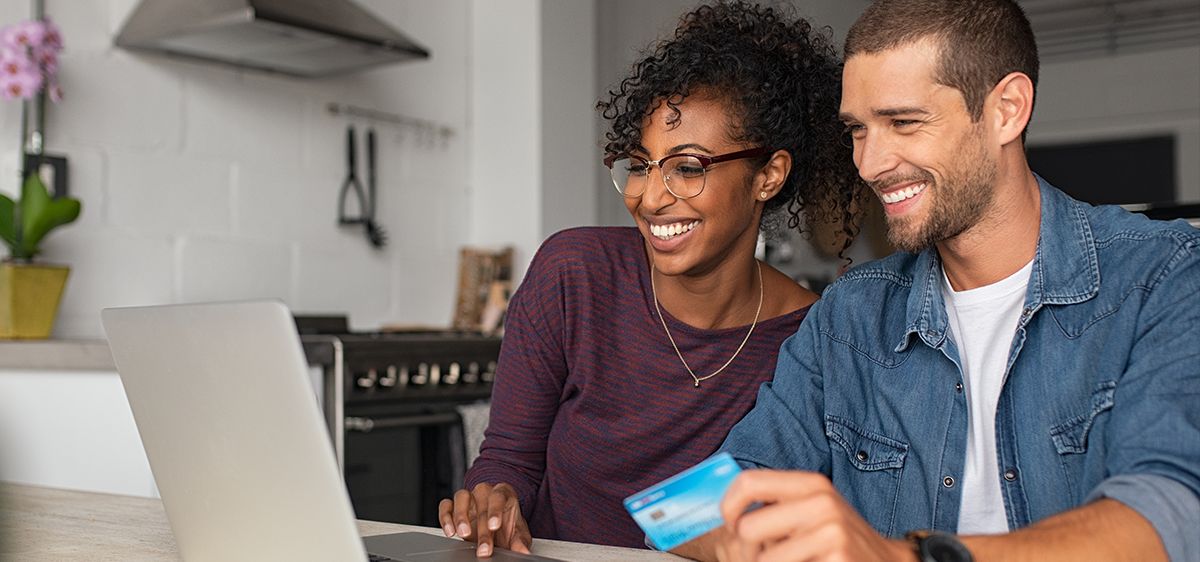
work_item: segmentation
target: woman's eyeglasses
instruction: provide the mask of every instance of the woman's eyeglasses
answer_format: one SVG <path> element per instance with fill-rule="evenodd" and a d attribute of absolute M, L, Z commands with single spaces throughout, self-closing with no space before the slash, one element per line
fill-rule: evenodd
<path fill-rule="evenodd" d="M 627 154 L 616 154 L 607 156 L 603 162 L 610 169 L 613 182 L 618 191 L 627 198 L 641 197 L 648 185 L 651 166 L 659 167 L 664 184 L 668 191 L 677 198 L 684 199 L 696 197 L 702 193 L 705 185 L 706 169 L 716 163 L 754 157 L 774 151 L 766 146 L 717 156 L 709 156 L 685 153 L 673 154 L 656 161 L 649 161 L 643 158 Z"/>

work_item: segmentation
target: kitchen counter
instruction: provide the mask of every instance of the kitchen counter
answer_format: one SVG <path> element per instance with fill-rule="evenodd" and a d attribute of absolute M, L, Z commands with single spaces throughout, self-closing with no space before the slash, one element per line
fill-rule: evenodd
<path fill-rule="evenodd" d="M 0 370 L 100 371 L 115 372 L 116 368 L 107 341 L 103 340 L 10 340 L 0 341 Z"/>
<path fill-rule="evenodd" d="M 120 560 L 124 562 L 159 561 L 176 561 L 180 559 L 161 501 L 157 499 L 66 490 L 0 482 L 0 560 L 28 562 L 59 561 L 97 561 Z M 535 539 L 532 550 L 537 554 L 577 562 L 668 562 L 685 560 L 668 553 L 556 541 Z M 440 529 L 365 521 L 358 521 L 361 536 L 408 531 L 418 531 L 440 535 Z"/>

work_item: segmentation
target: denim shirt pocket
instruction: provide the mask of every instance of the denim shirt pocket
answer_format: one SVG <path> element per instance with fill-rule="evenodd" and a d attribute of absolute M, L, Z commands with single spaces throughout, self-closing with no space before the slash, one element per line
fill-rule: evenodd
<path fill-rule="evenodd" d="M 877 531 L 886 536 L 892 536 L 898 503 L 901 477 L 908 449 L 907 444 L 864 429 L 852 421 L 832 415 L 826 415 L 826 433 L 831 443 L 836 443 L 838 447 L 831 447 L 832 467 L 832 478 L 838 490 Z"/>
<path fill-rule="evenodd" d="M 1084 411 L 1050 428 L 1050 435 L 1061 460 L 1068 487 L 1074 497 L 1086 492 L 1077 488 L 1085 479 L 1085 455 L 1088 451 L 1088 438 L 1100 415 L 1112 409 L 1117 382 L 1113 381 L 1099 383 L 1093 392 Z M 1077 501 L 1081 498 L 1076 497 L 1071 501 Z"/>
<path fill-rule="evenodd" d="M 1116 382 L 1109 381 L 1100 384 L 1091 396 L 1088 411 L 1073 417 L 1051 428 L 1051 436 L 1060 455 L 1085 453 L 1087 449 L 1087 438 L 1097 416 L 1112 408 L 1116 386 Z"/>

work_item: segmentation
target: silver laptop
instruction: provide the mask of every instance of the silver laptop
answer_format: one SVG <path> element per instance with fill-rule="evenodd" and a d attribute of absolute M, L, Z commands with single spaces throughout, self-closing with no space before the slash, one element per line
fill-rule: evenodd
<path fill-rule="evenodd" d="M 367 550 L 378 556 L 406 562 L 476 561 L 473 543 L 422 533 L 396 533 L 361 539 L 308 372 L 307 364 L 290 310 L 280 301 L 243 302 L 104 309 L 102 322 L 180 553 L 185 562 L 219 561 L 224 562 L 276 560 L 334 562 L 368 560 Z M 552 559 L 496 550 L 494 560 L 548 561 Z"/>

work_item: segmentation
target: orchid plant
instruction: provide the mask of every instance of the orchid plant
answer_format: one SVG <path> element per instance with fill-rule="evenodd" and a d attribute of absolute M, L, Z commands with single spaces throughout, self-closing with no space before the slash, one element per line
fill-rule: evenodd
<path fill-rule="evenodd" d="M 49 18 L 28 20 L 0 29 L 0 97 L 10 100 L 20 98 L 25 103 L 36 97 L 47 96 L 56 103 L 62 99 L 62 90 L 57 81 L 58 55 L 63 45 L 61 33 Z M 19 203 L 0 192 L 0 236 L 10 248 L 10 260 L 27 262 L 40 252 L 38 245 L 42 238 L 54 228 L 72 222 L 78 217 L 81 206 L 78 200 L 65 197 L 52 199 L 39 174 L 26 170 L 24 174 Z M 34 156 L 41 156 L 40 128 L 33 149 Z M 21 144 L 23 150 L 27 140 L 23 130 Z M 38 103 L 39 114 L 44 111 L 44 103 Z M 34 168 L 40 167 L 40 159 Z"/>

